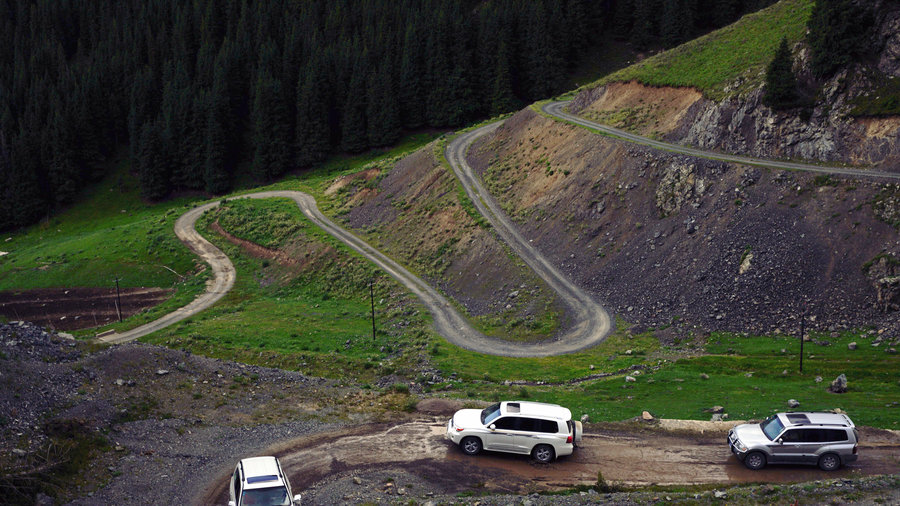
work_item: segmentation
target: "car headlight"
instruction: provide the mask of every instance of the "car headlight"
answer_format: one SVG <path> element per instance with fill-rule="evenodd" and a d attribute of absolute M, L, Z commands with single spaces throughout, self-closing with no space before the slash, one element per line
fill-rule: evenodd
<path fill-rule="evenodd" d="M 742 452 L 746 452 L 748 449 L 748 447 L 742 443 L 740 439 L 735 439 L 734 444 L 734 445 L 738 450 Z"/>

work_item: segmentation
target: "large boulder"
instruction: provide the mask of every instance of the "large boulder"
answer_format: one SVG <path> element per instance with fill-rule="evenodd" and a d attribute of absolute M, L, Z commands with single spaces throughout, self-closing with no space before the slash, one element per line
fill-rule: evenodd
<path fill-rule="evenodd" d="M 847 389 L 848 382 L 846 376 L 842 373 L 834 380 L 832 382 L 828 390 L 833 393 L 846 393 Z"/>

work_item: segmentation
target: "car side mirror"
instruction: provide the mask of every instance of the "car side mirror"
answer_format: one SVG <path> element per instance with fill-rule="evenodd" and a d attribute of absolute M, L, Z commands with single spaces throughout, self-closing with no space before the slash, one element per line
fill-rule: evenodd
<path fill-rule="evenodd" d="M 496 430 L 496 424 L 491 424 L 489 427 L 489 429 L 493 431 L 494 430 Z"/>
<path fill-rule="evenodd" d="M 779 444 L 783 444 L 783 440 L 784 439 L 780 438 L 775 441 Z"/>
<path fill-rule="evenodd" d="M 295 506 L 299 506 L 300 505 L 302 501 L 301 494 L 298 494 L 293 497 L 293 503 Z"/>

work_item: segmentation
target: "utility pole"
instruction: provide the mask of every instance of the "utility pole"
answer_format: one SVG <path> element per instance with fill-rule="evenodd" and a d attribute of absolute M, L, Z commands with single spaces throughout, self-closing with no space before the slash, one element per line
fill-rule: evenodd
<path fill-rule="evenodd" d="M 374 343 L 376 336 L 375 310 L 374 305 L 374 278 L 372 278 L 369 283 L 370 291 L 371 310 L 372 326 L 372 337 Z"/>
<path fill-rule="evenodd" d="M 800 329 L 800 355 L 799 370 L 801 374 L 803 371 L 803 348 L 805 332 L 805 328 L 806 310 L 805 305 L 801 314 Z"/>
<path fill-rule="evenodd" d="M 122 321 L 121 308 L 120 296 L 119 287 L 119 280 L 117 275 L 115 276 L 116 296 L 116 309 L 119 323 Z"/>

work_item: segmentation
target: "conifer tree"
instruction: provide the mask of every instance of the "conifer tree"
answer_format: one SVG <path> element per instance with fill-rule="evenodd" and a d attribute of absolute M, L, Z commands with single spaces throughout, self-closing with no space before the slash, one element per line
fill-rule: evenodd
<path fill-rule="evenodd" d="M 253 169 L 254 175 L 260 180 L 269 180 L 285 173 L 290 165 L 290 119 L 287 113 L 287 106 L 283 98 L 282 82 L 276 75 L 281 65 L 274 65 L 279 61 L 275 58 L 277 54 L 274 42 L 269 40 L 261 50 L 261 60 L 254 89 L 254 98 L 252 114 L 253 124 L 253 142 L 254 146 Z"/>
<path fill-rule="evenodd" d="M 322 74 L 322 61 L 318 56 L 314 56 L 303 70 L 298 82 L 296 104 L 296 132 L 294 141 L 296 162 L 299 167 L 305 168 L 323 160 L 328 152 L 329 148 L 328 106 L 326 101 L 325 92 L 326 83 Z"/>
<path fill-rule="evenodd" d="M 205 111 L 206 115 L 206 121 L 204 133 L 204 148 L 203 171 L 204 188 L 208 192 L 214 194 L 223 194 L 229 189 L 229 177 L 230 167 L 228 162 L 227 135 L 224 125 L 227 108 L 227 97 L 221 87 L 214 87 L 207 99 Z"/>
<path fill-rule="evenodd" d="M 359 57 L 355 66 L 348 85 L 341 122 L 341 150 L 352 153 L 360 152 L 367 147 L 366 90 L 366 69 L 361 57 Z"/>
<path fill-rule="evenodd" d="M 143 198 L 156 201 L 169 195 L 170 188 L 168 159 L 165 155 L 165 145 L 163 141 L 162 127 L 158 121 L 149 121 L 142 126 L 139 143 L 136 169 L 138 174 L 140 185 L 140 192 Z"/>
<path fill-rule="evenodd" d="M 767 68 L 765 93 L 763 97 L 763 103 L 774 109 L 785 109 L 795 106 L 797 101 L 797 84 L 792 68 L 792 61 L 790 49 L 786 38 L 782 38 L 774 57 Z"/>
<path fill-rule="evenodd" d="M 871 11 L 851 0 L 816 0 L 808 22 L 808 32 L 807 39 L 811 52 L 810 67 L 815 76 L 825 78 L 830 77 L 840 68 L 850 63 L 855 55 L 859 52 L 870 30 L 873 20 Z"/>
<path fill-rule="evenodd" d="M 399 90 L 402 124 L 408 128 L 420 128 L 425 122 L 424 89 L 425 68 L 423 60 L 422 42 L 414 24 L 410 24 L 406 28 L 404 36 L 403 52 L 401 58 Z"/>

